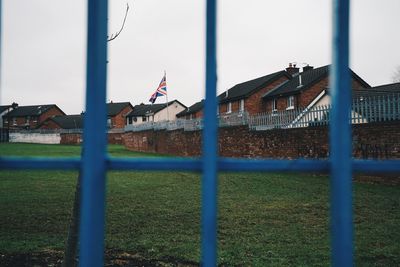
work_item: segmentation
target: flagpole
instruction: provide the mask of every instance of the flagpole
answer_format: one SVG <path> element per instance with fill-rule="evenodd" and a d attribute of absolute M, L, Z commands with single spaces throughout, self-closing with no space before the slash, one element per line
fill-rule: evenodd
<path fill-rule="evenodd" d="M 166 98 L 167 110 L 167 121 L 169 121 L 169 117 L 168 102 L 168 91 L 166 91 L 166 96 L 165 94 Z M 165 80 L 166 82 L 166 72 L 164 69 L 164 74 Z"/>

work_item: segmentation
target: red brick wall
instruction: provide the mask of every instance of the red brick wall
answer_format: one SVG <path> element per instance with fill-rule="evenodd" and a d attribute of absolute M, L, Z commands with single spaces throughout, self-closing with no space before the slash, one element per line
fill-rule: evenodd
<path fill-rule="evenodd" d="M 63 134 L 64 133 L 60 134 L 61 140 L 60 139 L 60 144 L 81 144 L 82 142 L 82 134 L 77 133 L 73 134 L 74 133 L 69 133 Z"/>
<path fill-rule="evenodd" d="M 277 86 L 282 83 L 289 79 L 285 76 L 284 76 L 269 84 L 263 88 L 260 89 L 245 99 L 244 107 L 246 112 L 247 112 L 251 115 L 266 111 L 265 110 L 265 105 L 262 100 L 262 96 L 266 93 L 273 89 Z M 235 100 L 237 101 L 232 101 L 231 111 L 234 112 L 238 112 L 239 110 L 240 100 Z M 227 102 L 219 105 L 219 112 L 222 114 L 227 112 L 228 110 L 228 104 Z"/>
<path fill-rule="evenodd" d="M 53 121 L 51 120 L 49 120 L 47 121 L 40 126 L 40 129 L 61 129 L 61 127 Z"/>
<path fill-rule="evenodd" d="M 258 113 L 265 112 L 265 104 L 263 103 L 262 96 L 280 84 L 287 80 L 288 80 L 288 78 L 284 76 L 270 84 L 248 97 L 245 101 L 245 111 L 247 111 L 250 115 L 254 115 Z"/>
<path fill-rule="evenodd" d="M 131 106 L 129 105 L 126 107 L 119 113 L 115 116 L 111 117 L 112 127 L 113 128 L 124 128 L 126 123 L 126 118 L 125 116 L 133 110 Z"/>
<path fill-rule="evenodd" d="M 328 140 L 328 128 L 325 126 L 291 129 L 281 129 L 266 131 L 249 131 L 246 125 L 238 127 L 228 127 L 219 129 L 219 152 L 222 157 L 242 157 L 255 158 L 259 157 L 272 158 L 283 158 L 287 159 L 300 158 L 327 158 L 329 149 Z M 199 156 L 201 153 L 201 131 L 189 131 L 178 130 L 174 131 L 153 131 L 133 132 L 125 133 L 123 138 L 125 146 L 130 150 L 146 152 L 152 152 L 182 156 Z M 400 158 L 400 131 L 398 131 L 400 124 L 398 121 L 394 122 L 376 123 L 353 125 L 353 153 L 356 158 Z"/>
<path fill-rule="evenodd" d="M 48 118 L 53 116 L 60 115 L 64 115 L 64 113 L 59 109 L 55 107 L 53 107 L 48 110 L 40 115 L 38 121 L 37 120 L 37 125 L 41 123 Z"/>
<path fill-rule="evenodd" d="M 123 133 L 108 133 L 108 144 L 123 144 L 122 137 Z"/>

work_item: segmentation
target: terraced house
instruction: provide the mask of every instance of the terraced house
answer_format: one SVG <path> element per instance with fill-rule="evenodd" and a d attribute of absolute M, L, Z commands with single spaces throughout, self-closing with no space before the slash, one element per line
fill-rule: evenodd
<path fill-rule="evenodd" d="M 329 88 L 329 65 L 313 69 L 312 65 L 304 67 L 302 72 L 299 72 L 299 68 L 291 66 L 287 69 L 291 76 L 291 78 L 273 89 L 267 92 L 262 96 L 262 100 L 264 103 L 262 112 L 274 112 L 298 109 L 310 108 L 318 103 L 326 105 L 330 103 Z M 372 87 L 354 72 L 350 70 L 351 74 L 351 89 L 354 91 L 367 89 Z"/>
<path fill-rule="evenodd" d="M 159 104 L 142 104 L 134 106 L 132 111 L 126 116 L 126 125 L 135 125 L 143 123 L 150 122 L 171 121 L 176 120 L 177 116 L 176 115 L 181 112 L 188 108 L 183 104 L 177 100 L 174 100 L 167 103 Z"/>
<path fill-rule="evenodd" d="M 57 105 L 53 104 L 48 104 L 46 105 L 19 106 L 13 110 L 9 112 L 3 116 L 3 127 L 11 129 L 34 129 L 38 127 L 42 122 L 51 117 L 58 115 L 66 115 Z"/>
<path fill-rule="evenodd" d="M 107 127 L 110 128 L 124 128 L 126 119 L 126 117 L 133 109 L 133 105 L 129 102 L 115 102 L 115 103 L 111 101 L 110 103 L 107 103 Z"/>
<path fill-rule="evenodd" d="M 245 112 L 250 115 L 262 112 L 265 108 L 262 100 L 262 96 L 281 84 L 291 79 L 291 75 L 287 71 L 283 70 L 241 83 L 234 86 L 218 96 L 218 114 L 243 113 Z"/>

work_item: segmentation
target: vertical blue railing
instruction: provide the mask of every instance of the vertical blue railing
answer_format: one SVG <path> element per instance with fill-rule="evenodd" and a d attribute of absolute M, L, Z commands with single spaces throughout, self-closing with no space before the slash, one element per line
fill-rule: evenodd
<path fill-rule="evenodd" d="M 82 184 L 82 190 L 80 238 L 80 266 L 103 266 L 104 236 L 105 204 L 106 152 L 107 139 L 106 134 L 106 84 L 107 40 L 107 0 L 89 0 L 88 10 L 87 57 L 86 104 L 86 111 L 84 119 L 83 151 Z"/>
<path fill-rule="evenodd" d="M 217 261 L 217 171 L 217 120 L 216 83 L 217 79 L 216 64 L 216 0 L 208 0 L 206 8 L 206 96 L 206 100 L 204 106 L 204 114 L 205 118 L 204 122 L 203 139 L 203 156 L 202 203 L 202 265 L 206 267 L 210 266 L 215 266 Z"/>
<path fill-rule="evenodd" d="M 86 105 L 83 153 L 82 159 L 64 158 L 20 158 L 0 157 L 0 169 L 52 169 L 71 170 L 82 169 L 82 190 L 80 240 L 80 266 L 102 266 L 104 261 L 105 184 L 106 170 L 183 170 L 202 171 L 202 257 L 201 261 L 203 266 L 217 266 L 217 170 L 230 171 L 263 171 L 267 172 L 286 171 L 324 171 L 331 170 L 331 216 L 332 238 L 332 266 L 353 266 L 352 190 L 351 185 L 352 170 L 363 171 L 400 172 L 400 165 L 398 161 L 364 161 L 351 159 L 351 131 L 349 123 L 350 89 L 349 62 L 349 0 L 333 0 L 333 60 L 331 78 L 333 107 L 331 113 L 330 141 L 331 153 L 330 162 L 322 160 L 254 160 L 218 158 L 217 148 L 216 89 L 217 74 L 216 67 L 216 28 L 217 0 L 207 0 L 206 65 L 206 96 L 204 113 L 203 150 L 203 159 L 153 159 L 149 158 L 127 159 L 106 158 L 106 70 L 107 48 L 107 0 L 89 0 L 88 11 L 87 74 Z M 0 0 L 0 39 L 1 37 L 1 8 L 2 4 Z"/>
<path fill-rule="evenodd" d="M 332 105 L 330 131 L 331 175 L 331 222 L 332 266 L 353 266 L 353 232 L 352 209 L 352 177 L 351 162 L 352 146 L 351 127 L 349 121 L 350 112 L 351 94 L 350 74 L 349 65 L 349 0 L 335 0 L 333 3 L 333 31 L 331 80 L 332 94 Z"/>

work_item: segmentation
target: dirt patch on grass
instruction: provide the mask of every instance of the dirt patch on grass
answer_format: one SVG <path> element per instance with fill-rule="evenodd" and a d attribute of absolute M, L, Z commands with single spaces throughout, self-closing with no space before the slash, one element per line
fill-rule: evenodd
<path fill-rule="evenodd" d="M 110 267 L 131 266 L 168 267 L 166 266 L 190 267 L 199 266 L 199 263 L 171 258 L 155 259 L 147 259 L 138 254 L 132 254 L 116 251 L 107 251 L 105 257 L 105 262 L 104 266 Z M 42 252 L 36 252 L 19 254 L 15 253 L 11 254 L 0 254 L 0 266 L 9 267 L 19 266 L 40 267 L 38 266 L 55 267 L 62 266 L 63 252 L 57 251 L 44 251 Z"/>
<path fill-rule="evenodd" d="M 359 174 L 355 174 L 354 177 L 354 181 L 363 183 L 376 184 L 388 185 L 395 186 L 400 186 L 400 175 L 398 174 L 381 174 L 371 175 Z"/>

